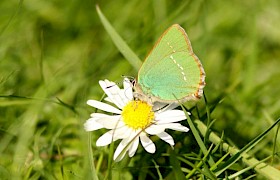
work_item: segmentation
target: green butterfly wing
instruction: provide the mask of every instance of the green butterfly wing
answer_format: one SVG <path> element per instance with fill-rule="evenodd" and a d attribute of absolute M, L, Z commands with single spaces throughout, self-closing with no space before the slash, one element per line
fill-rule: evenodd
<path fill-rule="evenodd" d="M 151 98 L 155 101 L 166 102 L 173 102 L 179 100 L 186 100 L 198 98 L 202 95 L 203 89 L 205 85 L 205 73 L 201 63 L 197 57 L 193 52 L 190 42 L 183 28 L 181 28 L 177 23 L 165 31 L 156 44 L 144 62 L 138 73 L 138 77 L 137 92 Z"/>

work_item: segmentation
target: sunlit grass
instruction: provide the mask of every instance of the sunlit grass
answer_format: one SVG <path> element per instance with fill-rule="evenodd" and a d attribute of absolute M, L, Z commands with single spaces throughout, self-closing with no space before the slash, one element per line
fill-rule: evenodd
<path fill-rule="evenodd" d="M 222 169 L 236 151 L 226 151 L 223 147 L 224 143 L 235 150 L 241 149 L 274 124 L 280 114 L 280 72 L 280 30 L 280 6 L 278 1 L 202 1 L 122 1 L 98 2 L 99 6 L 116 31 L 138 57 L 143 60 L 160 34 L 172 24 L 177 23 L 186 29 L 195 52 L 202 62 L 206 72 L 206 82 L 205 93 L 207 100 L 203 97 L 196 105 L 192 103 L 184 104 L 193 114 L 183 125 L 190 127 L 190 120 L 194 123 L 197 133 L 193 135 L 194 131 L 186 134 L 170 131 L 176 142 L 174 150 L 154 137 L 157 149 L 156 154 L 148 154 L 140 147 L 133 158 L 126 158 L 118 163 L 112 162 L 113 146 L 102 148 L 95 146 L 95 141 L 104 131 L 96 131 L 89 136 L 83 129 L 83 124 L 89 117 L 93 110 L 85 104 L 88 99 L 101 99 L 103 93 L 97 81 L 105 78 L 118 82 L 122 82 L 122 75 L 137 77 L 137 69 L 126 59 L 116 47 L 101 23 L 95 8 L 95 1 L 0 1 L 0 155 L 0 179 L 92 179 L 97 177 L 101 180 L 105 177 L 115 179 L 170 179 L 186 177 L 208 178 L 223 177 L 233 178 L 237 176 L 242 179 L 253 177 L 260 179 L 269 178 L 266 174 L 257 168 L 264 163 L 275 172 L 274 166 L 279 168 L 279 154 L 280 140 L 276 126 L 272 129 L 245 154 L 251 156 L 248 160 L 239 158 L 230 166 L 221 172 L 217 171 Z M 197 143 L 197 138 L 201 138 L 202 144 Z"/>

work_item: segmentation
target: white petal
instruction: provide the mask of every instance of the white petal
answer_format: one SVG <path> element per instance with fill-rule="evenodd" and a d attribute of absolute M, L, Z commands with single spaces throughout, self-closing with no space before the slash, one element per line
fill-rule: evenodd
<path fill-rule="evenodd" d="M 113 140 L 112 132 L 110 131 L 108 132 L 107 132 L 100 137 L 96 142 L 96 146 L 105 146 L 111 143 Z"/>
<path fill-rule="evenodd" d="M 186 119 L 186 116 L 184 112 L 180 110 L 168 110 L 170 111 L 166 111 L 159 114 L 157 114 L 155 119 L 157 122 L 157 124 L 166 123 L 176 122 L 181 121 Z"/>
<path fill-rule="evenodd" d="M 159 113 L 170 110 L 174 109 L 179 106 L 179 104 L 175 102 L 170 104 L 162 103 L 155 103 L 155 107 L 159 108 L 157 109 L 158 111 L 157 112 Z M 159 109 L 161 110 L 158 110 Z"/>
<path fill-rule="evenodd" d="M 116 113 L 117 114 L 121 114 L 121 111 L 118 109 L 110 105 L 99 101 L 93 100 L 89 100 L 88 99 L 87 104 L 101 110 L 108 112 Z"/>
<path fill-rule="evenodd" d="M 123 100 L 124 98 L 125 103 L 129 103 L 127 102 L 133 99 L 133 90 L 132 86 L 133 87 L 130 81 L 126 78 L 125 78 L 123 82 L 123 88 L 124 86 L 123 92 L 124 90 L 123 94 L 124 94 Z"/>
<path fill-rule="evenodd" d="M 87 120 L 84 124 L 84 129 L 87 131 L 94 131 L 100 129 L 105 127 L 101 124 L 100 124 L 97 122 L 95 121 L 99 118 L 91 118 Z"/>
<path fill-rule="evenodd" d="M 170 104 L 169 105 L 166 109 L 165 107 L 165 111 L 174 109 L 179 106 L 181 106 L 176 102 Z"/>
<path fill-rule="evenodd" d="M 121 109 L 123 108 L 125 104 L 123 100 L 122 99 L 121 95 L 122 93 L 119 87 L 113 82 L 111 82 L 107 80 L 103 81 L 99 81 L 99 83 L 103 90 L 107 95 L 110 100 Z"/>
<path fill-rule="evenodd" d="M 139 138 L 140 134 L 141 134 L 141 130 L 136 130 L 138 131 L 132 130 L 130 130 L 129 136 L 126 138 L 124 138 L 127 143 L 129 144 L 133 143 L 131 142 L 133 141 L 138 138 Z"/>
<path fill-rule="evenodd" d="M 167 103 L 158 102 L 154 102 L 153 105 L 153 111 L 160 112 L 167 110 L 165 109 L 171 105 Z"/>
<path fill-rule="evenodd" d="M 98 120 L 95 121 L 100 124 L 105 128 L 110 129 L 114 129 L 118 127 L 119 126 L 124 124 L 121 120 L 121 115 L 117 115 L 115 116 L 103 117 L 98 119 Z"/>
<path fill-rule="evenodd" d="M 152 124 L 152 125 L 146 128 L 145 131 L 147 133 L 151 135 L 159 134 L 160 133 L 164 131 L 165 129 L 165 127 L 163 126 L 159 126 L 156 124 Z"/>
<path fill-rule="evenodd" d="M 113 160 L 114 159 L 116 161 L 120 161 L 125 156 L 128 146 L 127 148 L 128 144 L 127 140 L 123 139 L 118 146 L 114 154 Z"/>
<path fill-rule="evenodd" d="M 166 129 L 170 129 L 178 131 L 188 132 L 189 130 L 187 127 L 183 126 L 179 123 L 171 123 L 167 124 L 162 124 L 156 125 L 162 127 Z"/>
<path fill-rule="evenodd" d="M 129 157 L 135 156 L 133 155 L 135 154 L 139 144 L 139 137 L 135 138 L 135 139 L 132 143 L 129 149 L 128 156 L 129 154 Z"/>
<path fill-rule="evenodd" d="M 129 101 L 133 100 L 133 92 L 131 88 L 127 89 L 123 89 L 121 90 L 122 94 L 121 92 L 122 96 L 121 94 L 122 99 L 125 104 L 126 105 Z"/>
<path fill-rule="evenodd" d="M 110 115 L 101 113 L 92 113 L 90 116 L 94 118 L 101 118 L 106 117 L 110 117 Z"/>
<path fill-rule="evenodd" d="M 134 136 L 135 131 L 134 133 L 133 129 L 126 127 L 128 126 L 123 126 L 121 127 L 120 127 L 114 130 L 112 130 L 114 134 L 114 136 L 118 137 L 120 139 L 124 139 L 128 138 L 132 136 Z"/>
<path fill-rule="evenodd" d="M 133 86 L 129 79 L 128 78 L 124 78 L 123 82 L 123 86 L 125 90 L 127 88 L 132 88 Z"/>
<path fill-rule="evenodd" d="M 109 96 L 107 93 L 108 91 L 110 95 L 111 92 L 106 90 L 110 89 L 112 87 L 111 91 L 112 90 L 117 91 L 119 90 L 119 88 L 116 84 L 115 82 L 110 81 L 106 79 L 104 81 L 102 80 L 99 81 L 99 84 L 105 93 Z"/>
<path fill-rule="evenodd" d="M 158 137 L 172 146 L 175 144 L 173 139 L 172 136 L 171 136 L 167 133 L 165 132 L 161 132 L 163 133 L 157 134 Z"/>
<path fill-rule="evenodd" d="M 110 102 L 110 103 L 114 103 L 109 97 L 105 97 L 104 100 Z"/>
<path fill-rule="evenodd" d="M 145 150 L 150 153 L 154 153 L 156 149 L 155 144 L 150 140 L 152 139 L 148 138 L 143 132 L 140 137 L 141 143 Z"/>

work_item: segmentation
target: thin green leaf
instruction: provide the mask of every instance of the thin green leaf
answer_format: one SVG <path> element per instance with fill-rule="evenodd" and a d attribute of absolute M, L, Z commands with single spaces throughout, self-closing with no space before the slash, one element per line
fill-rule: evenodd
<path fill-rule="evenodd" d="M 236 178 L 247 171 L 254 168 L 254 167 L 258 165 L 259 164 L 255 164 L 255 165 L 250 166 L 239 171 L 229 176 L 228 175 L 228 179 L 232 179 Z M 260 163 L 265 161 L 269 159 L 271 157 L 267 157 L 269 158 L 266 158 L 261 161 L 260 162 Z"/>
<path fill-rule="evenodd" d="M 176 156 L 173 152 L 172 150 L 172 153 L 170 155 L 170 164 L 172 165 L 174 174 L 175 175 L 175 179 L 184 179 L 185 176 L 184 175 L 181 169 L 180 161 L 178 160 Z"/>
<path fill-rule="evenodd" d="M 164 179 L 163 178 L 159 169 L 159 167 L 155 161 L 153 160 L 151 161 L 154 163 L 157 173 L 159 177 L 158 179 L 160 180 Z"/>
<path fill-rule="evenodd" d="M 92 149 L 91 142 L 92 138 L 91 140 L 91 134 L 89 131 L 88 136 L 88 152 L 89 158 L 91 177 L 93 180 L 98 180 L 98 178 L 95 167 L 94 162 Z"/>
<path fill-rule="evenodd" d="M 20 0 L 17 8 L 15 13 L 11 16 L 7 23 L 0 31 L 0 36 L 2 36 L 2 35 L 5 31 L 10 25 L 13 19 L 15 19 L 15 17 L 19 14 L 22 7 L 23 1 L 24 0 Z"/>
<path fill-rule="evenodd" d="M 228 152 L 233 155 L 225 164 L 218 169 L 216 169 L 216 176 L 217 176 L 227 169 L 239 159 L 242 158 L 242 161 L 249 166 L 254 166 L 258 164 L 254 169 L 259 173 L 266 177 L 266 178 L 276 180 L 277 178 L 275 177 L 280 177 L 280 171 L 265 163 L 260 163 L 260 161 L 252 157 L 246 153 L 249 150 L 253 147 L 280 121 L 280 118 L 275 121 L 275 123 L 264 132 L 258 136 L 240 150 L 236 148 L 230 146 L 226 143 L 222 143 L 223 149 L 224 151 Z M 201 121 L 197 120 L 195 122 L 197 125 L 198 129 L 202 134 L 204 137 L 207 130 L 207 128 Z M 218 144 L 221 140 L 217 135 L 212 132 L 209 137 L 210 141 L 216 144 Z"/>
<path fill-rule="evenodd" d="M 201 162 L 203 161 L 200 162 L 196 165 L 195 165 L 191 162 L 186 159 L 187 158 L 177 157 L 179 160 L 185 163 L 193 168 L 193 170 L 189 172 L 189 173 L 185 178 L 185 179 L 189 179 L 194 173 L 196 171 L 201 172 L 199 173 L 203 174 L 203 172 L 200 168 L 203 163 Z"/>
<path fill-rule="evenodd" d="M 260 141 L 261 141 L 266 134 L 280 121 L 280 117 L 275 123 L 264 132 L 258 136 L 250 142 L 240 150 L 239 150 L 235 148 L 235 151 L 238 151 L 224 164 L 223 165 L 223 166 L 217 168 L 216 170 L 217 174 L 219 174 L 223 172 L 222 169 L 224 170 L 226 169 L 242 157 L 242 153 L 244 152 L 248 152 L 251 149 Z M 249 158 L 249 155 L 248 156 Z"/>
<path fill-rule="evenodd" d="M 200 159 L 199 158 L 199 163 L 195 165 L 194 166 L 193 170 L 188 173 L 186 177 L 186 179 L 189 179 L 199 168 L 200 170 L 200 168 L 203 164 L 204 166 L 203 165 L 204 169 L 200 171 L 200 172 L 206 176 L 211 179 L 216 179 L 215 175 L 211 172 L 207 166 L 207 164 L 205 164 L 206 161 L 212 150 L 213 144 L 212 144 L 208 150 L 206 156 L 205 154 L 202 160 Z M 188 156 L 187 158 L 189 158 Z"/>
<path fill-rule="evenodd" d="M 28 108 L 22 116 L 21 118 L 21 122 L 20 126 L 16 127 L 17 126 L 11 127 L 15 133 L 15 135 L 18 135 L 17 143 L 14 149 L 15 156 L 13 158 L 12 163 L 13 161 L 11 174 L 13 175 L 12 179 L 18 179 L 20 175 L 17 173 L 19 169 L 24 169 L 26 159 L 21 157 L 27 157 L 29 152 L 29 146 L 32 141 L 34 134 L 36 130 L 36 125 L 38 121 L 39 118 L 38 118 L 43 108 L 42 109 L 44 102 L 42 101 L 37 101 L 27 107 Z M 40 97 L 45 98 L 47 94 L 46 93 L 45 88 L 44 86 L 40 86 L 37 90 L 34 95 L 34 97 Z"/>
<path fill-rule="evenodd" d="M 181 106 L 184 111 L 187 118 L 187 121 L 194 136 L 196 140 L 204 155 L 207 155 L 207 149 L 204 144 L 203 141 L 200 136 L 198 131 L 197 130 L 188 114 L 183 106 Z M 215 163 L 211 156 L 210 156 L 208 161 L 211 167 L 212 166 L 215 164 Z"/>
<path fill-rule="evenodd" d="M 224 133 L 222 133 L 221 137 L 221 141 L 217 144 L 216 145 L 216 146 L 213 150 L 212 152 L 213 154 L 220 149 L 221 145 L 223 142 Z"/>
<path fill-rule="evenodd" d="M 142 63 L 138 56 L 134 53 L 122 38 L 116 31 L 107 19 L 103 14 L 99 7 L 100 6 L 96 6 L 96 9 L 102 23 L 107 32 L 110 36 L 112 40 L 116 46 L 123 55 L 135 69 L 136 70 L 138 71 Z"/>
<path fill-rule="evenodd" d="M 273 164 L 275 153 L 276 155 L 276 150 L 277 140 L 277 136 L 279 132 L 280 126 L 280 124 L 278 124 L 276 132 L 274 137 L 273 148 L 272 155 L 273 155 L 271 160 L 271 164 Z"/>
<path fill-rule="evenodd" d="M 75 113 L 76 114 L 78 114 L 74 106 L 66 103 L 59 98 L 57 96 L 56 98 L 59 102 L 59 104 L 69 109 Z"/>
<path fill-rule="evenodd" d="M 220 158 L 215 164 L 215 165 L 210 168 L 212 171 L 217 168 L 217 166 L 223 162 L 225 158 L 229 156 L 231 154 L 228 152 L 224 155 L 222 155 L 224 156 Z"/>

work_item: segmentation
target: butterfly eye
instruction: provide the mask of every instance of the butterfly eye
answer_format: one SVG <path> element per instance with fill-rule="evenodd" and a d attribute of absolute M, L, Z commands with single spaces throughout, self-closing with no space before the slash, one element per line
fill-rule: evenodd
<path fill-rule="evenodd" d="M 135 87 L 137 82 L 136 83 L 136 79 L 135 78 L 131 80 L 131 85 L 132 83 L 133 87 Z"/>

